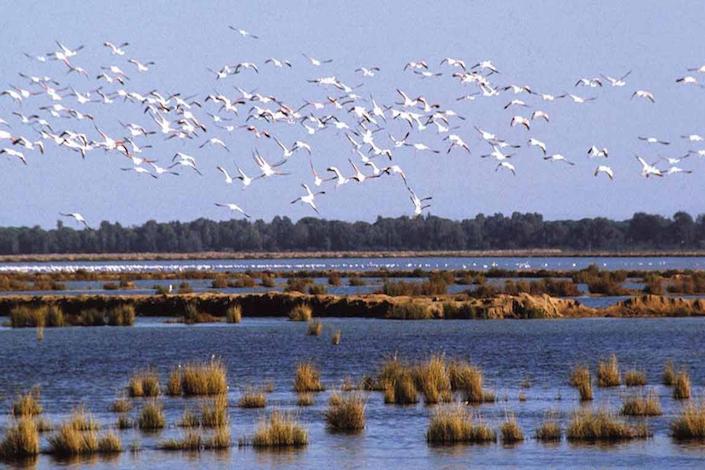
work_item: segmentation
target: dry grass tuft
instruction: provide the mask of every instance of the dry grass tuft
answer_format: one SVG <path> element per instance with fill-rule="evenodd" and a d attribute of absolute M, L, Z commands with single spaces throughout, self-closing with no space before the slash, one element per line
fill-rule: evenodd
<path fill-rule="evenodd" d="M 660 402 L 658 397 L 652 390 L 641 396 L 634 396 L 626 398 L 622 406 L 621 414 L 627 416 L 660 416 L 662 413 Z"/>
<path fill-rule="evenodd" d="M 187 408 L 183 412 L 181 420 L 178 424 L 179 427 L 191 428 L 200 426 L 200 421 L 198 415 L 191 410 Z"/>
<path fill-rule="evenodd" d="M 504 422 L 500 428 L 501 438 L 503 443 L 507 444 L 511 444 L 523 441 L 524 439 L 524 435 L 522 430 L 514 416 L 509 416 Z"/>
<path fill-rule="evenodd" d="M 342 432 L 358 432 L 365 428 L 365 402 L 362 396 L 357 393 L 353 393 L 346 396 L 338 393 L 335 393 L 330 396 L 329 406 L 325 414 L 328 427 L 333 431 Z"/>
<path fill-rule="evenodd" d="M 386 403 L 392 403 L 400 405 L 408 405 L 418 403 L 418 393 L 414 379 L 410 371 L 404 368 L 393 381 L 387 382 L 384 391 L 385 394 L 384 398 Z"/>
<path fill-rule="evenodd" d="M 249 387 L 245 389 L 242 394 L 238 403 L 238 406 L 242 408 L 262 408 L 266 407 L 267 397 L 263 390 Z"/>
<path fill-rule="evenodd" d="M 133 421 L 132 420 L 129 416 L 125 415 L 120 415 L 116 424 L 116 427 L 121 430 L 131 429 L 134 425 Z"/>
<path fill-rule="evenodd" d="M 218 395 L 226 393 L 228 389 L 226 367 L 220 360 L 212 360 L 204 363 L 194 363 L 185 365 L 181 371 L 181 387 L 184 395 L 189 396 L 203 396 Z"/>
<path fill-rule="evenodd" d="M 16 421 L 8 427 L 3 438 L 0 442 L 0 459 L 6 460 L 19 459 L 31 457 L 38 455 L 40 451 L 40 438 L 37 426 L 33 420 L 25 417 Z"/>
<path fill-rule="evenodd" d="M 130 379 L 127 390 L 130 397 L 155 397 L 159 395 L 160 388 L 159 383 L 159 375 L 155 370 L 149 369 L 148 370 L 140 371 L 133 375 Z"/>
<path fill-rule="evenodd" d="M 98 440 L 98 447 L 97 451 L 102 454 L 120 453 L 123 450 L 121 441 L 118 435 L 112 432 L 108 432 Z"/>
<path fill-rule="evenodd" d="M 12 406 L 12 412 L 15 417 L 29 417 L 36 416 L 42 413 L 43 408 L 39 401 L 40 399 L 40 388 L 35 386 L 28 392 L 24 394 L 20 394 L 14 402 Z"/>
<path fill-rule="evenodd" d="M 632 426 L 624 422 L 619 420 L 606 410 L 600 410 L 596 411 L 586 409 L 575 412 L 570 422 L 566 433 L 568 440 L 575 441 L 615 441 L 648 438 L 651 434 L 646 425 L 642 424 Z"/>
<path fill-rule="evenodd" d="M 335 331 L 331 338 L 331 343 L 334 345 L 339 345 L 341 341 L 342 333 L 340 329 L 339 329 Z"/>
<path fill-rule="evenodd" d="M 560 441 L 562 433 L 560 425 L 556 417 L 549 415 L 541 424 L 536 431 L 536 439 L 542 441 L 547 442 L 551 442 Z"/>
<path fill-rule="evenodd" d="M 297 393 L 318 392 L 325 390 L 320 381 L 320 373 L 317 367 L 311 362 L 298 363 L 294 381 L 294 389 Z"/>
<path fill-rule="evenodd" d="M 66 424 L 70 425 L 75 429 L 79 431 L 94 431 L 99 429 L 99 423 L 95 419 L 91 413 L 87 412 L 83 406 L 79 406 L 73 410 L 72 414 Z"/>
<path fill-rule="evenodd" d="M 229 427 L 223 426 L 214 430 L 213 434 L 210 438 L 205 441 L 204 446 L 205 449 L 217 450 L 221 450 L 230 448 L 232 444 L 231 432 Z"/>
<path fill-rule="evenodd" d="M 698 406 L 691 404 L 685 407 L 682 412 L 671 424 L 671 433 L 674 438 L 680 440 L 705 440 L 705 401 Z"/>
<path fill-rule="evenodd" d="M 416 366 L 413 371 L 414 376 L 417 387 L 424 396 L 425 403 L 430 404 L 435 404 L 441 402 L 447 402 L 452 400 L 451 382 L 450 378 L 444 357 L 438 355 L 434 355 L 429 359 Z"/>
<path fill-rule="evenodd" d="M 645 371 L 636 370 L 632 369 L 627 371 L 624 376 L 624 381 L 625 385 L 629 387 L 636 386 L 645 386 L 647 383 L 647 379 Z"/>
<path fill-rule="evenodd" d="M 238 305 L 233 305 L 228 307 L 225 313 L 226 323 L 240 323 L 242 316 L 242 308 Z"/>
<path fill-rule="evenodd" d="M 669 360 L 665 364 L 662 376 L 662 383 L 667 386 L 672 386 L 675 382 L 675 378 L 676 374 L 673 362 Z"/>
<path fill-rule="evenodd" d="M 572 370 L 570 378 L 570 384 L 578 389 L 581 401 L 588 401 L 593 400 L 591 375 L 589 368 L 583 365 L 578 365 Z"/>
<path fill-rule="evenodd" d="M 142 409 L 138 421 L 138 427 L 142 430 L 158 430 L 164 428 L 166 423 L 162 405 L 155 400 L 145 403 Z"/>
<path fill-rule="evenodd" d="M 308 433 L 306 429 L 295 420 L 293 416 L 282 413 L 278 411 L 273 411 L 269 418 L 262 421 L 259 425 L 251 442 L 252 446 L 261 448 L 284 447 L 300 447 L 308 444 Z"/>
<path fill-rule="evenodd" d="M 201 426 L 206 427 L 215 428 L 227 425 L 229 420 L 227 394 L 221 394 L 210 400 L 203 403 L 201 409 Z"/>
<path fill-rule="evenodd" d="M 114 401 L 110 407 L 110 411 L 117 413 L 126 413 L 132 410 L 133 404 L 129 399 L 122 397 L 124 398 L 119 398 Z"/>
<path fill-rule="evenodd" d="M 603 387 L 615 387 L 620 385 L 621 381 L 620 372 L 617 357 L 613 353 L 607 361 L 598 361 L 598 386 Z"/>
<path fill-rule="evenodd" d="M 194 431 L 187 431 L 181 439 L 175 439 L 173 438 L 159 443 L 157 447 L 161 450 L 170 451 L 190 451 L 199 452 L 204 446 L 204 440 L 200 432 Z"/>
<path fill-rule="evenodd" d="M 297 406 L 305 407 L 314 405 L 315 398 L 313 394 L 311 393 L 301 393 L 297 395 Z"/>
<path fill-rule="evenodd" d="M 312 310 L 310 306 L 305 304 L 300 304 L 302 305 L 297 305 L 290 311 L 289 316 L 290 321 L 302 321 L 309 322 L 312 318 Z"/>
<path fill-rule="evenodd" d="M 426 437 L 428 443 L 433 444 L 477 443 L 492 442 L 496 441 L 496 435 L 494 431 L 486 425 L 482 423 L 474 424 L 470 415 L 464 407 L 458 405 L 456 406 L 439 408 L 434 414 L 431 419 L 427 430 Z"/>
<path fill-rule="evenodd" d="M 688 374 L 685 370 L 681 370 L 676 374 L 673 393 L 673 398 L 678 400 L 689 399 L 691 395 L 691 384 L 690 379 Z"/>
<path fill-rule="evenodd" d="M 50 449 L 50 453 L 59 456 L 72 456 L 90 454 L 95 453 L 98 448 L 98 440 L 95 431 L 82 431 L 77 429 L 70 421 L 61 425 L 57 432 L 49 438 Z"/>
<path fill-rule="evenodd" d="M 318 320 L 311 320 L 308 322 L 307 331 L 307 335 L 310 336 L 319 336 L 322 334 L 323 330 L 323 323 Z"/>
<path fill-rule="evenodd" d="M 180 396 L 183 394 L 182 383 L 182 371 L 180 366 L 178 366 L 172 370 L 169 375 L 169 379 L 167 385 L 167 394 L 170 396 Z"/>

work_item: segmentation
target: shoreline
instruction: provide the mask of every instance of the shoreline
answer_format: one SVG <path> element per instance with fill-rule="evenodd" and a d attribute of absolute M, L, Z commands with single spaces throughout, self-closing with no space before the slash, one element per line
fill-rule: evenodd
<path fill-rule="evenodd" d="M 127 295 L 94 295 L 72 296 L 53 295 L 0 297 L 0 315 L 12 319 L 16 311 L 23 310 L 25 314 L 57 306 L 70 325 L 87 312 L 94 314 L 129 307 L 136 316 L 183 318 L 186 323 L 220 322 L 226 318 L 230 309 L 237 308 L 243 317 L 289 317 L 294 310 L 303 306 L 309 308 L 314 318 L 347 317 L 406 320 L 479 319 L 546 319 L 612 317 L 678 317 L 705 316 L 705 299 L 690 299 L 647 294 L 634 296 L 605 308 L 584 307 L 578 300 L 522 293 L 514 295 L 503 294 L 480 298 L 460 299 L 452 295 L 424 296 L 390 296 L 382 294 L 347 295 L 318 295 L 295 293 L 269 293 L 258 294 L 224 294 L 218 293 Z M 27 323 L 23 326 L 38 326 Z"/>
<path fill-rule="evenodd" d="M 531 250 L 470 250 L 454 251 L 450 250 L 426 251 L 403 250 L 399 251 L 317 251 L 307 252 L 303 251 L 283 252 L 205 252 L 183 253 L 96 253 L 0 255 L 0 263 L 47 262 L 82 261 L 147 261 L 216 260 L 220 259 L 229 260 L 270 259 L 274 260 L 289 259 L 337 259 L 352 258 L 375 259 L 416 257 L 421 258 L 451 258 L 456 257 L 479 258 L 510 257 L 533 258 L 549 257 L 568 258 L 572 257 L 581 258 L 608 257 L 624 258 L 645 257 L 661 258 L 670 257 L 705 257 L 705 251 L 642 250 L 630 251 L 597 251 L 591 252 L 555 249 L 533 249 Z"/>

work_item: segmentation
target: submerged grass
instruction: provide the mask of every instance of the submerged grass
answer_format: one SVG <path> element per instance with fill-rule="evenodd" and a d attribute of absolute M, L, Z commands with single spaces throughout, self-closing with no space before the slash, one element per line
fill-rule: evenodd
<path fill-rule="evenodd" d="M 143 371 L 139 371 L 130 378 L 127 389 L 128 393 L 130 397 L 155 397 L 159 395 L 160 389 L 158 373 L 152 369 L 148 369 Z"/>
<path fill-rule="evenodd" d="M 598 385 L 601 387 L 615 387 L 620 385 L 621 381 L 620 372 L 617 357 L 613 353 L 607 361 L 599 361 L 597 374 L 598 378 Z"/>
<path fill-rule="evenodd" d="M 671 433 L 674 438 L 678 440 L 705 440 L 705 402 L 701 402 L 699 405 L 689 404 L 683 409 L 681 413 L 671 424 Z"/>
<path fill-rule="evenodd" d="M 592 386 L 592 381 L 590 371 L 588 367 L 583 365 L 577 365 L 572 371 L 570 377 L 570 384 L 578 389 L 581 401 L 589 401 L 593 399 Z"/>
<path fill-rule="evenodd" d="M 308 432 L 303 426 L 299 424 L 293 416 L 277 411 L 273 411 L 268 419 L 261 421 L 251 441 L 251 445 L 258 448 L 302 447 L 308 444 Z M 244 440 L 241 444 L 247 444 Z"/>
<path fill-rule="evenodd" d="M 627 397 L 624 402 L 621 409 L 621 414 L 627 416 L 660 416 L 662 413 L 661 405 L 658 397 L 653 390 L 640 396 L 635 396 Z"/>
<path fill-rule="evenodd" d="M 328 427 L 333 431 L 342 432 L 358 432 L 365 428 L 365 403 L 364 399 L 360 394 L 356 393 L 345 395 L 339 393 L 335 393 L 330 396 L 329 406 L 325 413 L 325 416 Z"/>
<path fill-rule="evenodd" d="M 597 410 L 583 409 L 574 413 L 566 432 L 568 440 L 575 441 L 616 441 L 648 438 L 651 434 L 648 428 L 645 424 L 630 425 L 618 419 L 606 410 Z"/>
<path fill-rule="evenodd" d="M 457 404 L 456 406 L 444 407 L 437 409 L 431 418 L 426 434 L 426 439 L 429 444 L 442 445 L 446 445 L 460 443 L 476 443 L 493 442 L 497 439 L 494 431 L 486 425 L 482 423 L 474 424 L 471 416 L 465 408 Z"/>
<path fill-rule="evenodd" d="M 684 370 L 680 370 L 676 375 L 674 385 L 673 394 L 673 398 L 679 400 L 689 399 L 691 395 L 691 384 L 690 379 L 688 373 Z"/>
<path fill-rule="evenodd" d="M 674 386 L 676 373 L 673 362 L 669 360 L 664 366 L 664 369 L 662 375 L 662 383 L 667 386 Z"/>
<path fill-rule="evenodd" d="M 202 405 L 201 410 L 201 416 L 200 423 L 202 427 L 215 428 L 227 425 L 229 420 L 228 411 L 228 403 L 226 394 L 221 394 L 210 400 L 205 401 Z"/>
<path fill-rule="evenodd" d="M 323 330 L 323 325 L 321 321 L 317 320 L 311 320 L 308 322 L 307 329 L 307 335 L 310 336 L 319 336 L 322 334 Z"/>
<path fill-rule="evenodd" d="M 209 396 L 222 394 L 226 393 L 228 388 L 226 368 L 222 361 L 218 360 L 212 360 L 204 363 L 190 363 L 181 368 L 181 388 L 184 395 L 189 396 Z"/>
<path fill-rule="evenodd" d="M 146 403 L 141 410 L 138 420 L 138 429 L 152 431 L 161 429 L 165 427 L 166 421 L 163 409 L 162 404 L 154 400 Z"/>
<path fill-rule="evenodd" d="M 294 389 L 297 393 L 318 392 L 325 390 L 320 381 L 320 373 L 317 367 L 312 362 L 304 362 L 297 365 L 294 382 Z"/>
<path fill-rule="evenodd" d="M 242 408 L 262 408 L 266 407 L 267 397 L 263 390 L 250 387 L 244 390 L 238 402 L 238 406 Z"/>
<path fill-rule="evenodd" d="M 507 444 L 511 444 L 523 441 L 524 439 L 524 434 L 516 419 L 513 415 L 509 415 L 503 423 L 500 428 L 500 432 L 501 438 L 503 443 Z"/>
<path fill-rule="evenodd" d="M 624 377 L 624 381 L 625 385 L 629 387 L 638 386 L 643 386 L 647 384 L 647 377 L 644 371 L 632 369 L 625 372 Z"/>
<path fill-rule="evenodd" d="M 30 417 L 38 415 L 42 413 L 43 409 L 42 405 L 40 403 L 40 388 L 35 386 L 29 392 L 19 395 L 12 405 L 12 412 L 15 417 Z"/>
<path fill-rule="evenodd" d="M 293 307 L 289 314 L 289 319 L 293 321 L 303 321 L 307 322 L 312 319 L 312 310 L 310 306 L 306 304 L 301 304 Z"/>
<path fill-rule="evenodd" d="M 7 429 L 0 444 L 0 459 L 4 460 L 21 459 L 35 456 L 39 454 L 40 450 L 40 438 L 36 423 L 31 418 L 25 417 L 19 419 L 10 425 Z"/>

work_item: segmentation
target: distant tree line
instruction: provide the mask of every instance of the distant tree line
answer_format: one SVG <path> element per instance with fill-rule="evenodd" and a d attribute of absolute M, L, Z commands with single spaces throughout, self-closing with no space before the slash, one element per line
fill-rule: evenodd
<path fill-rule="evenodd" d="M 700 215 L 695 219 L 685 212 L 677 212 L 672 218 L 636 212 L 631 219 L 620 221 L 598 218 L 547 221 L 538 213 L 514 213 L 510 216 L 481 214 L 471 219 L 456 221 L 429 215 L 418 218 L 379 218 L 374 222 L 350 222 L 304 218 L 295 223 L 286 217 L 275 217 L 271 222 L 236 220 L 218 222 L 205 219 L 183 222 L 158 223 L 151 220 L 140 226 L 124 227 L 118 223 L 103 222 L 95 229 L 77 230 L 64 226 L 60 220 L 55 229 L 46 230 L 39 227 L 16 227 L 0 228 L 0 254 L 93 253 L 234 251 L 399 250 L 466 250 L 555 248 L 579 250 L 705 249 L 705 215 Z"/>

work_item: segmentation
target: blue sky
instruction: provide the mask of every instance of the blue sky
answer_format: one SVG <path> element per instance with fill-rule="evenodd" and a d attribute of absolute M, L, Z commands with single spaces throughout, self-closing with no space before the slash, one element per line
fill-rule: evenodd
<path fill-rule="evenodd" d="M 354 92 L 387 104 L 397 101 L 395 87 L 452 109 L 466 118 L 455 131 L 471 146 L 471 156 L 456 150 L 446 155 L 447 146 L 432 129 L 413 133 L 411 140 L 442 150 L 441 155 L 418 153 L 408 147 L 395 151 L 394 160 L 405 169 L 412 187 L 421 196 L 433 196 L 431 214 L 458 219 L 481 213 L 538 211 L 550 219 L 601 216 L 624 218 L 639 210 L 670 215 L 679 210 L 703 213 L 705 161 L 694 156 L 677 165 L 695 173 L 645 180 L 633 155 L 639 154 L 652 161 L 662 156 L 676 157 L 705 146 L 684 142 L 682 134 L 705 134 L 705 89 L 678 85 L 674 81 L 705 62 L 703 50 L 705 4 L 698 1 L 607 1 L 447 1 L 439 4 L 419 1 L 258 2 L 115 1 L 87 6 L 84 1 L 40 2 L 2 2 L 0 24 L 0 87 L 27 86 L 17 72 L 50 76 L 81 91 L 96 89 L 99 66 L 117 64 L 132 77 L 125 88 L 143 93 L 153 89 L 203 97 L 215 91 L 236 97 L 234 86 L 276 96 L 292 105 L 340 94 L 305 82 L 309 79 L 332 75 L 352 86 L 364 84 Z M 189 143 L 166 141 L 160 136 L 141 142 L 155 145 L 146 155 L 166 164 L 177 150 L 197 156 L 204 176 L 184 171 L 180 177 L 154 179 L 119 170 L 131 164 L 118 154 L 94 151 L 83 161 L 77 154 L 49 145 L 45 156 L 27 151 L 29 166 L 0 157 L 0 225 L 54 225 L 59 212 L 80 211 L 93 225 L 104 219 L 131 225 L 149 220 L 227 219 L 231 216 L 213 202 L 236 202 L 256 219 L 284 215 L 295 219 L 314 214 L 309 207 L 288 204 L 301 193 L 300 184 L 311 180 L 306 153 L 298 152 L 284 168 L 291 175 L 256 182 L 247 190 L 225 185 L 216 165 L 240 165 L 250 174 L 257 172 L 250 155 L 256 148 L 272 162 L 281 156 L 275 143 L 240 132 L 230 134 L 211 127 L 207 137 L 220 137 L 230 146 L 232 154 L 216 148 L 197 149 L 206 136 Z M 329 188 L 318 201 L 322 217 L 355 220 L 412 214 L 408 193 L 398 179 L 382 178 L 359 185 L 352 183 L 338 189 Z M 541 92 L 558 95 L 567 92 L 598 99 L 581 106 L 565 100 L 545 104 L 530 96 L 531 110 L 502 110 L 513 94 L 458 103 L 455 98 L 471 91 L 449 75 L 455 70 L 438 64 L 446 56 L 464 59 L 469 65 L 490 58 L 502 72 L 492 78 L 494 85 L 526 84 Z M 254 122 L 259 127 L 268 128 L 287 144 L 302 138 L 314 147 L 312 159 L 320 174 L 331 163 L 350 173 L 347 159 L 354 157 L 342 134 L 331 128 L 309 138 L 302 127 Z M 95 114 L 99 126 L 116 138 L 122 134 L 117 118 L 155 127 L 138 106 L 89 104 L 82 108 L 70 97 L 63 103 Z M 496 171 L 494 162 L 479 157 L 489 149 L 473 129 L 474 124 L 522 146 L 512 159 L 518 176 Z M 55 39 L 72 47 L 86 45 L 74 61 L 92 72 L 91 80 L 67 75 L 60 63 L 34 63 L 22 55 L 55 51 Z M 28 113 L 47 101 L 41 96 L 19 106 L 5 96 L 0 101 L 0 117 L 12 122 L 13 134 L 36 135 L 13 119 L 12 111 Z M 576 79 L 604 74 L 618 76 L 632 70 L 624 88 L 575 88 Z M 587 158 L 586 150 L 593 144 L 608 147 L 615 180 L 591 175 L 598 163 Z M 259 75 L 248 71 L 218 82 L 206 69 L 251 60 L 260 66 Z M 539 152 L 524 145 L 531 135 L 548 143 L 550 153 L 560 153 L 577 163 L 574 167 L 541 160 Z M 513 114 L 527 115 L 536 108 L 549 112 L 551 123 L 535 123 L 530 131 L 508 126 Z M 401 69 L 408 60 L 426 59 L 431 69 L 443 73 L 443 77 L 423 79 Z M 375 138 L 388 146 L 387 130 L 398 136 L 406 132 L 405 124 L 391 120 Z M 139 76 L 126 61 L 127 56 L 157 63 L 150 72 Z M 102 42 L 130 42 L 125 58 L 112 57 Z M 294 66 L 288 71 L 263 65 L 267 57 L 287 58 Z M 652 135 L 673 142 L 670 146 L 653 147 L 637 140 L 638 135 Z M 656 104 L 629 98 L 635 89 L 648 89 L 656 94 Z M 335 61 L 315 69 L 302 56 L 303 52 Z M 370 79 L 353 72 L 358 66 L 379 66 L 381 71 Z M 231 24 L 259 35 L 259 40 L 243 38 L 228 29 Z M 91 131 L 91 126 L 60 118 L 60 127 Z"/>

